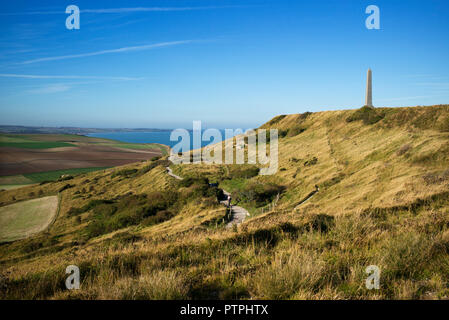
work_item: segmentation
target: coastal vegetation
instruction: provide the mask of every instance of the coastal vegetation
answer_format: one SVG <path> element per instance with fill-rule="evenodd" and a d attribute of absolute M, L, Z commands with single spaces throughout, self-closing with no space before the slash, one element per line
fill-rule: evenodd
<path fill-rule="evenodd" d="M 0 192 L 0 210 L 29 201 L 59 194 L 59 212 L 54 222 L 45 230 L 25 239 L 5 243 L 0 246 L 0 299 L 373 299 L 449 299 L 449 156 L 448 133 L 449 105 L 427 107 L 360 109 L 277 116 L 261 128 L 274 128 L 288 132 L 279 141 L 279 169 L 275 175 L 259 176 L 260 165 L 171 164 L 165 156 L 73 176 L 69 179 L 34 185 Z M 231 192 L 233 203 L 248 209 L 251 214 L 239 227 L 226 228 L 227 209 L 218 203 L 223 189 Z M 65 269 L 70 264 L 78 265 L 81 273 L 81 289 L 72 291 L 64 289 Z M 377 265 L 381 272 L 379 290 L 370 290 L 365 287 L 366 267 Z M 166 165 L 184 180 L 177 180 L 167 174 Z M 306 129 L 295 134 L 299 127 Z"/>

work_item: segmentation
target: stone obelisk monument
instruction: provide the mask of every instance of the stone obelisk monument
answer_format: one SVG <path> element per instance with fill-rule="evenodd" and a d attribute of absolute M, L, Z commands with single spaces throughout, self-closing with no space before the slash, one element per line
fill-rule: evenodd
<path fill-rule="evenodd" d="M 368 69 L 367 76 L 367 83 L 366 94 L 366 98 L 365 105 L 371 107 L 373 107 L 372 100 L 372 73 L 371 69 Z"/>

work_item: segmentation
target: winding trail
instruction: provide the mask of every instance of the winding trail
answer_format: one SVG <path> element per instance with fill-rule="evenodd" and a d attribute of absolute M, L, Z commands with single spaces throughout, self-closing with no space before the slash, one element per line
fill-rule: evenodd
<path fill-rule="evenodd" d="M 247 216 L 250 216 L 249 212 L 245 209 L 243 207 L 231 205 L 231 221 L 226 224 L 227 229 L 231 228 L 235 225 L 239 225 L 244 221 Z M 170 167 L 166 167 L 167 173 L 170 176 L 178 180 L 183 180 L 183 178 L 177 175 L 175 175 Z M 220 203 L 227 207 L 227 200 L 220 200 Z M 225 190 L 222 191 L 226 197 L 231 194 Z"/>
<path fill-rule="evenodd" d="M 175 175 L 170 167 L 166 167 L 167 171 L 167 174 L 172 177 L 178 180 L 183 180 L 183 178 L 179 176 Z"/>
<path fill-rule="evenodd" d="M 298 203 L 297 204 L 294 208 L 293 210 L 295 210 L 300 206 L 310 199 L 311 198 L 319 191 L 319 188 L 316 184 L 315 186 L 315 190 L 311 192 L 302 200 Z"/>
<path fill-rule="evenodd" d="M 231 205 L 231 211 L 232 217 L 231 215 L 231 220 L 226 226 L 228 229 L 233 227 L 233 225 L 237 225 L 237 226 L 243 222 L 247 216 L 250 216 L 249 212 L 245 209 L 243 207 Z M 227 207 L 227 200 L 223 200 L 219 202 Z M 230 193 L 224 190 L 223 191 L 224 195 L 228 196 Z"/>

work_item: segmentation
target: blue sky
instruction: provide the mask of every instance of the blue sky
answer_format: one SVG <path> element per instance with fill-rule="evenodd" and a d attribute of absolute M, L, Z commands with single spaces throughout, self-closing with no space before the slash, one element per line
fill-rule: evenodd
<path fill-rule="evenodd" d="M 280 114 L 357 108 L 363 105 L 367 68 L 373 69 L 373 102 L 375 106 L 407 106 L 449 103 L 449 1 L 353 0 L 294 1 L 273 0 L 237 1 L 75 1 L 26 1 L 1 1 L 0 13 L 0 124 L 46 126 L 191 128 L 193 120 L 202 120 L 205 127 L 255 127 Z M 72 3 L 81 9 L 81 30 L 67 30 L 65 8 Z M 368 30 L 365 26 L 365 8 L 372 3 L 380 8 L 380 30 Z"/>

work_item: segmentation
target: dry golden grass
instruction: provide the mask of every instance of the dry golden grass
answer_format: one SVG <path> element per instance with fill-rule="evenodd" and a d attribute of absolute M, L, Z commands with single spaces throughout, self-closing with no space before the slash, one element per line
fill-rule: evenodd
<path fill-rule="evenodd" d="M 5 205 L 24 200 L 55 194 L 68 183 L 73 186 L 61 192 L 61 214 L 49 230 L 37 236 L 0 247 L 0 285 L 8 289 L 0 293 L 0 298 L 83 299 L 189 299 L 203 298 L 232 299 L 440 299 L 449 298 L 449 155 L 447 121 L 449 114 L 449 106 L 381 109 L 385 118 L 369 126 L 361 121 L 346 122 L 353 110 L 314 113 L 309 115 L 288 115 L 262 127 L 289 130 L 279 143 L 279 170 L 274 176 L 257 176 L 246 180 L 252 183 L 274 183 L 286 188 L 276 205 L 267 212 L 249 217 L 237 230 L 226 230 L 221 222 L 225 210 L 216 203 L 199 198 L 179 204 L 179 212 L 169 220 L 152 226 L 134 225 L 86 241 L 79 236 L 92 221 L 92 212 L 88 211 L 77 217 L 68 215 L 70 208 L 83 206 L 93 199 L 109 199 L 129 193 L 142 194 L 167 190 L 178 191 L 188 199 L 192 189 L 179 187 L 176 181 L 167 175 L 163 166 L 158 166 L 144 174 L 128 177 L 112 174 L 124 169 L 142 169 L 149 163 L 139 163 L 78 176 L 72 180 L 0 192 L 0 202 Z M 183 176 L 209 177 L 211 181 L 220 181 L 233 167 L 214 165 L 173 165 L 174 172 Z M 81 290 L 75 292 L 64 290 L 65 267 L 71 264 L 79 265 L 82 276 Z M 365 289 L 365 267 L 376 264 L 381 270 L 381 290 Z M 315 188 L 319 185 L 319 192 L 295 210 L 296 205 Z M 227 183 L 238 188 L 242 183 L 232 178 Z M 315 157 L 317 161 L 312 165 L 303 164 Z"/>
<path fill-rule="evenodd" d="M 2 227 L 0 230 L 0 241 L 11 241 L 29 237 L 34 234 L 46 229 L 53 220 L 57 212 L 58 202 L 58 196 L 51 196 L 42 198 L 25 201 L 9 205 L 9 206 L 0 207 L 0 224 Z"/>

